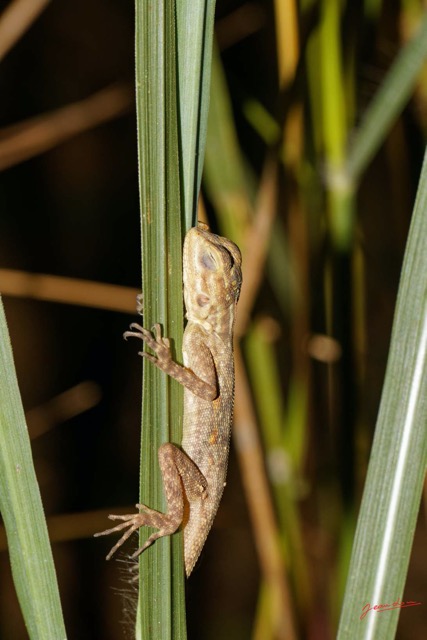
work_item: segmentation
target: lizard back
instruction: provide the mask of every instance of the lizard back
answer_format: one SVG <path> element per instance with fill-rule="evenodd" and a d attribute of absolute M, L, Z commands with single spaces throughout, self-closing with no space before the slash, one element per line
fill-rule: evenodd
<path fill-rule="evenodd" d="M 192 347 L 198 343 L 197 338 L 203 339 L 203 345 L 209 345 L 216 367 L 217 382 L 219 389 L 218 398 L 212 402 L 201 399 L 186 388 L 184 392 L 184 415 L 182 448 L 197 466 L 207 480 L 208 488 L 206 499 L 188 500 L 188 511 L 184 525 L 184 550 L 186 573 L 190 574 L 199 556 L 211 527 L 220 503 L 225 484 L 228 463 L 234 395 L 234 363 L 232 345 L 232 339 L 225 342 L 218 336 L 197 336 L 201 329 L 197 327 L 190 327 Z M 187 363 L 191 366 L 191 357 Z M 186 341 L 184 336 L 184 350 Z"/>
<path fill-rule="evenodd" d="M 237 246 L 227 239 L 211 233 L 202 226 L 190 230 L 185 238 L 183 267 L 184 275 L 184 295 L 188 320 L 183 339 L 183 353 L 184 365 L 203 381 L 216 386 L 217 396 L 213 401 L 205 400 L 188 388 L 184 389 L 184 408 L 182 448 L 203 474 L 207 482 L 207 494 L 204 498 L 188 496 L 187 512 L 184 519 L 184 551 L 186 574 L 190 574 L 199 556 L 216 514 L 224 489 L 227 470 L 234 399 L 234 377 L 233 332 L 236 308 L 241 286 L 241 254 Z"/>

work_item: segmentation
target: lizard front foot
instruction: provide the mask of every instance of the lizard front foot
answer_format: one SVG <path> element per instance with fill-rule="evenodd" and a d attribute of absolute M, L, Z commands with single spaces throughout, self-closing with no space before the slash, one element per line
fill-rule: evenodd
<path fill-rule="evenodd" d="M 136 558 L 157 539 L 161 537 L 173 534 L 178 528 L 181 523 L 182 518 L 174 518 L 167 514 L 159 512 L 141 504 L 137 504 L 136 508 L 142 510 L 142 513 L 119 515 L 108 515 L 109 519 L 114 520 L 122 520 L 121 524 L 101 532 L 94 534 L 94 537 L 99 537 L 127 529 L 119 540 L 112 548 L 106 557 L 109 561 L 119 547 L 123 545 L 130 536 L 142 526 L 151 526 L 159 530 L 150 535 L 146 542 L 131 556 L 132 560 Z"/>
<path fill-rule="evenodd" d="M 157 358 L 154 356 L 145 352 L 138 353 L 161 368 L 167 367 L 172 361 L 172 357 L 169 339 L 162 337 L 160 324 L 156 323 L 152 328 L 151 332 L 135 322 L 130 325 L 131 331 L 127 331 L 122 335 L 126 339 L 129 337 L 136 337 L 144 341 L 149 348 L 156 354 Z"/>

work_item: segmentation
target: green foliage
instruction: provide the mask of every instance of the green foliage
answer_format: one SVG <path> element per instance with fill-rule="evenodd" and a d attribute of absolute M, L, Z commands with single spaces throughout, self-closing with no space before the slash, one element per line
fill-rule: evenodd
<path fill-rule="evenodd" d="M 427 154 L 425 155 L 402 271 L 387 369 L 361 509 L 359 517 L 338 637 L 340 639 L 349 638 L 387 640 L 394 637 L 400 612 L 398 608 L 383 615 L 371 612 L 360 621 L 360 615 L 364 604 L 392 603 L 402 598 L 427 464 L 427 284 L 425 276 L 427 272 Z"/>
<path fill-rule="evenodd" d="M 0 508 L 7 534 L 9 553 L 15 587 L 29 636 L 33 640 L 60 640 L 66 638 L 55 571 L 45 518 L 38 484 L 34 468 L 29 437 L 16 377 L 11 346 L 2 302 L 0 298 L 0 482 Z"/>
<path fill-rule="evenodd" d="M 172 339 L 176 352 L 180 354 L 183 319 L 181 288 L 182 277 L 181 264 L 182 231 L 178 139 L 178 112 L 176 71 L 175 20 L 173 4 L 169 2 L 147 3 L 137 3 L 136 20 L 136 74 L 140 180 L 142 247 L 142 268 L 144 323 L 149 328 L 156 322 L 160 322 L 164 334 Z M 138 618 L 138 638 L 150 638 L 157 628 L 160 636 L 167 638 L 185 638 L 185 612 L 183 600 L 183 567 L 181 533 L 172 541 L 169 537 L 163 538 L 140 556 L 140 592 Z M 162 511 L 166 509 L 156 452 L 163 441 L 180 441 L 180 420 L 172 420 L 171 402 L 178 417 L 182 412 L 181 392 L 176 382 L 168 380 L 159 370 L 144 361 L 140 502 Z M 149 534 L 146 527 L 140 529 L 140 542 L 145 541 Z"/>
<path fill-rule="evenodd" d="M 427 14 L 425 14 L 414 36 L 401 50 L 382 83 L 376 95 L 367 109 L 350 145 L 346 162 L 348 175 L 348 179 L 354 182 L 358 181 L 368 165 L 378 150 L 402 110 L 412 95 L 416 83 L 427 56 Z"/>
<path fill-rule="evenodd" d="M 156 321 L 161 324 L 164 334 L 171 338 L 175 357 L 180 361 L 183 323 L 182 278 L 182 243 L 185 232 L 195 221 L 202 166 L 207 115 L 214 2 L 175 2 L 136 0 L 136 79 L 141 208 L 142 250 L 142 274 L 144 305 L 144 326 L 151 327 Z M 153 628 L 158 637 L 178 640 L 186 638 L 182 532 L 170 538 L 163 538 L 140 556 L 140 589 L 137 637 L 148 639 L 153 637 Z M 141 461 L 141 502 L 162 511 L 167 510 L 157 458 L 157 451 L 161 443 L 168 441 L 180 444 L 182 433 L 182 387 L 149 364 L 144 366 Z M 149 536 L 148 528 L 142 528 L 140 535 L 141 544 Z"/>

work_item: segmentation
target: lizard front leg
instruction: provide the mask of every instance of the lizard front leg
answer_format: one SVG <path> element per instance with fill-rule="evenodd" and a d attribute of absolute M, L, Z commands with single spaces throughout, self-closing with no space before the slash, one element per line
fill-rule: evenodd
<path fill-rule="evenodd" d="M 176 380 L 193 393 L 204 400 L 211 401 L 215 400 L 218 394 L 217 384 L 211 384 L 202 379 L 189 369 L 175 362 L 172 357 L 169 339 L 162 337 L 160 324 L 156 323 L 153 327 L 151 332 L 136 323 L 132 323 L 129 327 L 133 330 L 124 333 L 124 338 L 133 337 L 137 337 L 144 341 L 147 345 L 157 356 L 154 356 L 146 352 L 139 352 L 139 354 Z M 199 345 L 199 357 L 206 362 L 212 361 L 210 353 L 205 346 Z M 213 362 L 211 362 L 211 369 L 214 368 Z M 205 353 L 201 353 L 204 349 Z"/>
<path fill-rule="evenodd" d="M 142 526 L 148 526 L 158 529 L 147 540 L 131 557 L 135 559 L 158 538 L 173 534 L 179 528 L 183 521 L 185 500 L 192 501 L 199 499 L 204 500 L 207 496 L 207 481 L 196 465 L 181 449 L 170 443 L 165 443 L 159 448 L 158 456 L 168 508 L 165 514 L 141 504 L 135 505 L 141 512 L 136 514 L 116 515 L 109 515 L 109 519 L 123 521 L 119 525 L 94 535 L 97 537 L 124 530 L 125 532 L 106 557 L 108 561 L 121 545 L 138 529 Z"/>

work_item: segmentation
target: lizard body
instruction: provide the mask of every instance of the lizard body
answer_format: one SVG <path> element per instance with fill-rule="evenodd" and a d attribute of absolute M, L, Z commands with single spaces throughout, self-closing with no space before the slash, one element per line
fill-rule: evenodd
<path fill-rule="evenodd" d="M 132 557 L 136 557 L 159 537 L 172 534 L 182 525 L 184 532 L 184 549 L 185 571 L 189 577 L 199 556 L 216 514 L 224 489 L 227 469 L 234 396 L 233 330 L 236 305 L 239 297 L 241 284 L 241 255 L 237 246 L 227 239 L 211 233 L 206 225 L 200 225 L 187 232 L 183 253 L 183 276 L 187 323 L 183 338 L 183 366 L 173 362 L 171 354 L 169 340 L 161 336 L 160 324 L 154 325 L 153 333 L 134 323 L 125 335 L 142 339 L 155 355 L 144 352 L 140 354 L 184 386 L 183 438 L 181 448 L 167 442 L 159 448 L 158 456 L 168 508 L 165 514 L 137 504 L 140 513 L 121 516 L 110 515 L 110 519 L 124 521 L 118 526 L 95 535 L 103 535 L 127 529 L 107 556 L 108 560 L 128 537 L 142 525 L 158 528 Z"/>

